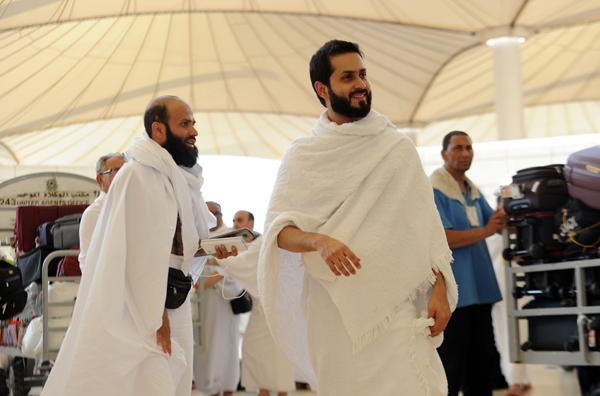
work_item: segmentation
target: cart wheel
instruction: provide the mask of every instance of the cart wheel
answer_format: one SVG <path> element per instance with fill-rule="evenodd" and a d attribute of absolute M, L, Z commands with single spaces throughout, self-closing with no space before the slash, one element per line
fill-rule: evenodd
<path fill-rule="evenodd" d="M 13 361 L 9 367 L 8 385 L 10 392 L 10 396 L 27 396 L 31 388 L 25 382 L 25 377 L 27 374 L 28 369 L 26 359 L 21 357 L 15 357 Z"/>

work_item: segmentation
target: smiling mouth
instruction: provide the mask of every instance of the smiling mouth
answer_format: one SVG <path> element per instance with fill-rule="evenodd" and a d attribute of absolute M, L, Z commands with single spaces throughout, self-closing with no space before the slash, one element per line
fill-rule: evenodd
<path fill-rule="evenodd" d="M 190 147 L 194 147 L 195 145 L 195 139 L 189 139 L 187 140 L 186 140 L 185 144 Z"/>

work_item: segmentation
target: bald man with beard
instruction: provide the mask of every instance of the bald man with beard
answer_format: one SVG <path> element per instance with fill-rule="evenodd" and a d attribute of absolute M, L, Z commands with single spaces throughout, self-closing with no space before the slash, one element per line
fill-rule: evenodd
<path fill-rule="evenodd" d="M 145 132 L 134 141 L 126 153 L 128 160 L 116 176 L 108 193 L 91 240 L 72 320 L 49 378 L 42 392 L 43 396 L 100 396 L 121 395 L 144 396 L 191 395 L 192 334 L 189 298 L 178 309 L 166 310 L 165 305 L 169 266 L 197 278 L 202 270 L 203 260 L 194 257 L 199 239 L 206 238 L 214 220 L 207 208 L 200 191 L 202 184 L 202 168 L 197 164 L 196 131 L 192 109 L 178 97 L 166 96 L 152 100 L 144 114 Z M 215 256 L 223 258 L 230 254 L 222 245 Z"/>

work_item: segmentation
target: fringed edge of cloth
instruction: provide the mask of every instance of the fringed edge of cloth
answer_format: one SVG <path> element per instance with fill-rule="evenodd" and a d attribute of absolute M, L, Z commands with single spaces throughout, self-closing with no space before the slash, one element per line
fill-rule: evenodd
<path fill-rule="evenodd" d="M 451 310 L 454 310 L 456 305 L 458 292 L 456 283 L 455 283 L 450 264 L 453 260 L 452 253 L 449 249 L 445 254 L 433 261 L 431 273 L 423 282 L 408 295 L 408 301 L 414 302 L 419 294 L 423 293 L 430 287 L 434 285 L 437 279 L 436 271 L 442 273 L 446 281 L 447 294 Z M 397 318 L 402 309 L 402 303 L 396 306 L 385 318 L 365 333 L 353 340 L 353 353 L 357 353 L 372 343 L 388 329 Z"/>

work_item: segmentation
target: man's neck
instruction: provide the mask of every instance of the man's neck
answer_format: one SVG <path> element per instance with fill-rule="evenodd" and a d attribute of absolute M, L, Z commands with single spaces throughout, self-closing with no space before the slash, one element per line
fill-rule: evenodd
<path fill-rule="evenodd" d="M 465 185 L 466 179 L 465 172 L 453 170 L 448 168 L 447 166 L 444 166 L 446 170 L 457 182 L 458 183 L 461 190 L 466 191 L 466 187 Z"/>

